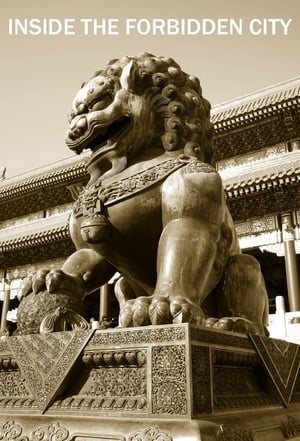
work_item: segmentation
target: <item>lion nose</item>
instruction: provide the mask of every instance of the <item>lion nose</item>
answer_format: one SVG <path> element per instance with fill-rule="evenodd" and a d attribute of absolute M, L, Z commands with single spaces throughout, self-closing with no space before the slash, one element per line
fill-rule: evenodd
<path fill-rule="evenodd" d="M 85 132 L 87 128 L 88 124 L 87 125 L 87 120 L 85 116 L 81 116 L 81 117 L 73 119 L 71 122 L 70 127 L 69 133 L 68 135 L 70 139 L 75 139 L 80 136 L 81 136 L 81 134 Z"/>

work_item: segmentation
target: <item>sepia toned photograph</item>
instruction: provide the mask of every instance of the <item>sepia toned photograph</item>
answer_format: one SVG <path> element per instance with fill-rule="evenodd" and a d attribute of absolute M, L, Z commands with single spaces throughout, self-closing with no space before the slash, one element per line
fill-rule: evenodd
<path fill-rule="evenodd" d="M 263 441 L 300 440 L 300 64 L 299 60 L 300 12 L 298 1 L 186 0 L 71 1 L 3 0 L 1 5 L 2 105 L 0 172 L 0 433 L 3 441 Z"/>

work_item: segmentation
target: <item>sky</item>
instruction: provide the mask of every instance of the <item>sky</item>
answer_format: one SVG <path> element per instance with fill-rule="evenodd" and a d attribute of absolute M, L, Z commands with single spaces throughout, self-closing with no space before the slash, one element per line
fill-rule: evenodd
<path fill-rule="evenodd" d="M 299 0 L 106 0 L 1 0 L 0 21 L 1 71 L 0 167 L 6 166 L 6 177 L 12 177 L 63 159 L 72 156 L 64 142 L 68 126 L 67 117 L 74 96 L 84 80 L 88 79 L 93 72 L 102 68 L 109 59 L 136 54 L 147 51 L 156 55 L 174 58 L 185 72 L 195 75 L 200 79 L 204 95 L 213 106 L 300 75 L 299 43 L 300 39 L 300 15 Z"/>

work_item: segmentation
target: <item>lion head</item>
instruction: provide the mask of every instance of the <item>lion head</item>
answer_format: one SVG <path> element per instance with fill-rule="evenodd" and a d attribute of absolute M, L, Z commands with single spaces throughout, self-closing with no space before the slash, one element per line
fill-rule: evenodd
<path fill-rule="evenodd" d="M 75 97 L 69 117 L 70 125 L 66 140 L 68 147 L 77 153 L 90 148 L 93 157 L 102 158 L 110 163 L 110 174 L 115 174 L 121 171 L 142 151 L 150 147 L 157 147 L 164 151 L 180 151 L 195 156 L 206 162 L 210 162 L 213 154 L 212 139 L 212 125 L 210 121 L 210 104 L 203 96 L 198 78 L 183 72 L 178 64 L 172 58 L 157 57 L 146 52 L 135 57 L 125 57 L 109 61 L 103 69 L 95 73 L 90 80 L 84 83 Z"/>

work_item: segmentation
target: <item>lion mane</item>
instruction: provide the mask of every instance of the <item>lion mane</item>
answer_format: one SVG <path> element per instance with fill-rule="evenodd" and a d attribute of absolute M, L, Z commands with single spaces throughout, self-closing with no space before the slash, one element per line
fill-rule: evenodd
<path fill-rule="evenodd" d="M 129 90 L 138 96 L 144 96 L 149 101 L 151 110 L 154 116 L 152 122 L 151 136 L 148 146 L 161 146 L 166 151 L 175 151 L 183 149 L 185 153 L 200 157 L 207 163 L 211 163 L 213 152 L 213 126 L 210 121 L 210 111 L 211 107 L 209 101 L 203 97 L 199 79 L 182 71 L 180 67 L 172 58 L 158 57 L 149 53 L 143 53 L 134 57 L 128 56 L 108 61 L 104 68 L 95 72 L 89 80 L 82 84 L 82 88 L 93 79 L 99 77 L 105 77 L 108 85 L 120 84 L 120 79 L 125 68 L 130 64 L 132 65 L 129 81 Z M 74 112 L 70 113 L 70 119 L 74 118 Z"/>

